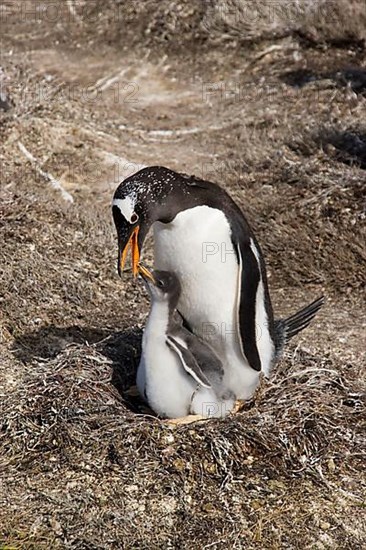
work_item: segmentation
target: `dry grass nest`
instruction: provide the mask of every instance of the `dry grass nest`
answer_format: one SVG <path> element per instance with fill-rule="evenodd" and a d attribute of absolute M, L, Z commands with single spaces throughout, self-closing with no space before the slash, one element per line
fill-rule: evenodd
<path fill-rule="evenodd" d="M 351 365 L 342 365 L 325 357 L 317 357 L 303 349 L 295 350 L 280 367 L 271 382 L 263 385 L 253 402 L 241 413 L 221 421 L 213 420 L 172 430 L 168 425 L 158 419 L 136 413 L 111 383 L 112 371 L 124 367 L 113 362 L 106 353 L 108 339 L 93 345 L 70 345 L 53 360 L 32 362 L 24 379 L 17 389 L 1 399 L 0 468 L 4 483 L 1 498 L 8 510 L 0 519 L 4 538 L 31 549 L 33 538 L 38 541 L 34 548 L 42 547 L 43 537 L 51 547 L 106 548 L 113 541 L 123 541 L 123 547 L 159 547 L 165 543 L 179 548 L 187 537 L 201 547 L 219 538 L 233 542 L 245 536 L 248 548 L 273 540 L 273 528 L 284 530 L 293 517 L 294 507 L 303 511 L 305 525 L 294 524 L 293 542 L 300 543 L 302 536 L 309 543 L 317 514 L 350 549 L 357 539 L 345 530 L 327 506 L 335 507 L 334 491 L 357 509 L 362 503 L 362 487 L 357 483 L 366 459 L 362 452 L 365 420 L 360 388 Z M 313 485 L 328 501 L 323 510 L 311 509 L 309 490 Z M 19 517 L 19 501 L 25 498 L 28 504 Z M 281 507 L 287 512 L 281 517 Z"/>

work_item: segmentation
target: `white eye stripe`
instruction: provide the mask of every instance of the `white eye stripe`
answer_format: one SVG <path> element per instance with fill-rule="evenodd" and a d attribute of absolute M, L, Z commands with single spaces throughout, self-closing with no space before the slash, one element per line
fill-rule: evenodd
<path fill-rule="evenodd" d="M 134 214 L 135 214 L 134 210 L 136 201 L 133 197 L 129 196 L 124 199 L 114 199 L 112 205 L 118 207 L 120 211 L 123 216 L 128 222 L 132 223 L 132 219 Z"/>

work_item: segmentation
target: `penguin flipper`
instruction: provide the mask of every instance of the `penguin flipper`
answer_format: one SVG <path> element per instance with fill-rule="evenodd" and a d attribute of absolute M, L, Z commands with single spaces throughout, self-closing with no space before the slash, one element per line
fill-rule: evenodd
<path fill-rule="evenodd" d="M 224 375 L 224 368 L 222 362 L 210 345 L 206 342 L 184 327 L 182 327 L 178 335 L 181 339 L 183 339 L 205 376 L 210 380 L 211 385 L 217 389 L 221 387 Z"/>
<path fill-rule="evenodd" d="M 212 387 L 209 381 L 205 375 L 202 371 L 196 360 L 194 356 L 188 348 L 184 346 L 185 342 L 183 340 L 179 341 L 177 338 L 167 334 L 167 344 L 178 356 L 185 371 L 196 380 L 197 383 L 204 387 L 209 389 Z"/>
<path fill-rule="evenodd" d="M 239 240 L 238 244 L 234 244 L 239 262 L 238 285 L 238 318 L 239 340 L 243 354 L 252 368 L 257 371 L 261 371 L 261 361 L 257 345 L 256 334 L 256 303 L 257 291 L 261 276 L 260 268 L 256 257 L 249 244 L 242 244 Z"/>

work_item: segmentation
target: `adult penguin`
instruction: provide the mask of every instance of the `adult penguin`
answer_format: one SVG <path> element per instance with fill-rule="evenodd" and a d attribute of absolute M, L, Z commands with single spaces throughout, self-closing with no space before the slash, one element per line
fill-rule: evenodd
<path fill-rule="evenodd" d="M 132 271 L 137 275 L 141 250 L 148 231 L 152 226 L 154 233 L 154 269 L 174 272 L 179 279 L 182 288 L 178 309 L 189 329 L 205 340 L 212 346 L 224 365 L 224 385 L 240 399 L 250 398 L 256 389 L 261 371 L 268 377 L 272 365 L 280 356 L 287 340 L 307 326 L 323 303 L 322 297 L 288 319 L 274 321 L 268 288 L 265 264 L 259 245 L 243 213 L 230 196 L 219 185 L 161 167 L 149 167 L 141 170 L 121 183 L 114 194 L 112 209 L 118 237 L 118 271 L 121 276 L 129 248 L 132 253 Z"/>

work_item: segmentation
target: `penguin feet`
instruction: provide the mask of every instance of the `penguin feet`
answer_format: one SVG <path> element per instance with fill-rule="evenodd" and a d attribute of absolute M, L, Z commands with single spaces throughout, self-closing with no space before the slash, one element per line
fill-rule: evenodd
<path fill-rule="evenodd" d="M 234 406 L 230 412 L 231 415 L 240 412 L 245 406 L 246 402 L 247 401 L 238 399 L 235 403 Z"/>
<path fill-rule="evenodd" d="M 208 420 L 208 419 L 200 415 L 188 415 L 188 416 L 172 419 L 170 419 L 164 420 L 164 423 L 174 427 L 178 427 L 178 426 L 190 424 L 195 422 L 204 421 Z"/>

